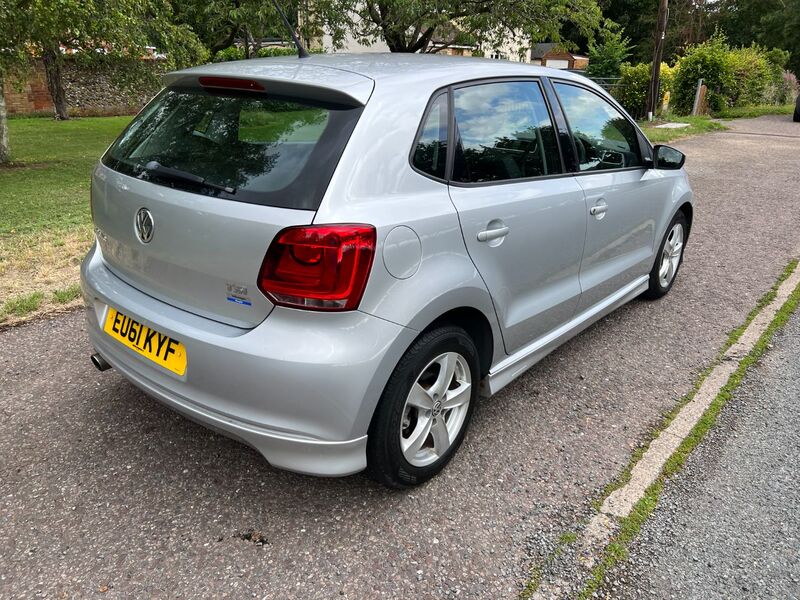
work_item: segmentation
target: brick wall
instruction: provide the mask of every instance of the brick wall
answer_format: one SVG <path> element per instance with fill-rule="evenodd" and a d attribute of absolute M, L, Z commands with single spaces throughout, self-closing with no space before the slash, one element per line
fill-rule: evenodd
<path fill-rule="evenodd" d="M 132 114 L 138 111 L 158 90 L 160 86 L 149 82 L 122 87 L 115 79 L 112 72 L 114 68 L 113 64 L 100 64 L 86 65 L 67 59 L 63 69 L 64 85 L 70 113 L 77 115 L 101 115 Z M 9 114 L 17 114 L 21 115 L 34 113 L 53 112 L 53 105 L 47 87 L 43 64 L 36 60 L 24 81 L 8 81 L 5 86 L 5 98 Z M 156 70 L 161 66 L 154 61 L 148 61 L 146 65 Z"/>
<path fill-rule="evenodd" d="M 47 87 L 43 65 L 37 61 L 25 81 L 7 81 L 4 87 L 6 104 L 9 114 L 23 114 L 36 112 L 53 111 L 53 105 Z"/>

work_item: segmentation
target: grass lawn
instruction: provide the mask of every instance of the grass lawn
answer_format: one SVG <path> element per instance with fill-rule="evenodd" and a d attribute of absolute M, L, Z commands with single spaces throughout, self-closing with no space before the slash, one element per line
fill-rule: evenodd
<path fill-rule="evenodd" d="M 645 134 L 653 144 L 668 143 L 683 138 L 710 132 L 728 129 L 722 124 L 713 120 L 707 116 L 698 116 L 676 117 L 670 116 L 667 120 L 662 119 L 650 122 L 646 121 L 640 121 L 639 124 Z M 680 123 L 688 123 L 690 126 L 680 129 L 660 129 L 655 126 L 669 122 Z"/>
<path fill-rule="evenodd" d="M 717 114 L 718 118 L 728 119 L 745 118 L 753 118 L 768 115 L 792 115 L 795 108 L 795 103 L 783 105 L 767 105 L 729 108 Z"/>
<path fill-rule="evenodd" d="M 9 124 L 13 164 L 9 167 L 0 167 L 0 323 L 16 321 L 31 313 L 74 304 L 80 296 L 76 286 L 79 262 L 93 240 L 88 199 L 91 171 L 98 158 L 129 121 L 130 117 L 78 118 L 64 123 L 42 118 L 10 119 Z"/>

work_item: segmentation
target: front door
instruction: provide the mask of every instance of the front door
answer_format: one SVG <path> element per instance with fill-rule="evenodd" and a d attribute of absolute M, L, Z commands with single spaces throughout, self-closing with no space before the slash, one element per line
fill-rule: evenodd
<path fill-rule="evenodd" d="M 450 196 L 458 212 L 467 249 L 491 294 L 502 330 L 506 351 L 510 353 L 572 319 L 580 297 L 579 272 L 587 221 L 584 193 L 573 176 L 565 176 L 552 121 L 539 83 L 535 81 L 502 81 L 457 87 L 453 92 L 456 142 Z"/>
<path fill-rule="evenodd" d="M 588 221 L 585 247 L 580 274 L 582 296 L 578 308 L 579 312 L 591 307 L 650 271 L 654 260 L 655 216 L 658 212 L 659 197 L 664 193 L 663 179 L 650 176 L 642 157 L 637 131 L 632 123 L 608 101 L 589 89 L 569 83 L 553 82 L 572 134 L 578 155 L 580 172 L 575 180 L 585 192 Z"/>

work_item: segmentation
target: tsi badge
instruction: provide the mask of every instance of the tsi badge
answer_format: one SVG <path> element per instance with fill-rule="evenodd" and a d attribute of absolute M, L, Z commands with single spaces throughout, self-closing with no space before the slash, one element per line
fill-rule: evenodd
<path fill-rule="evenodd" d="M 135 228 L 137 236 L 143 244 L 147 244 L 152 240 L 154 232 L 154 221 L 151 213 L 148 209 L 143 207 L 137 213 L 135 219 Z"/>
<path fill-rule="evenodd" d="M 234 303 L 245 306 L 251 306 L 252 303 L 248 296 L 248 291 L 246 287 L 228 282 L 226 283 L 227 291 L 227 300 Z"/>

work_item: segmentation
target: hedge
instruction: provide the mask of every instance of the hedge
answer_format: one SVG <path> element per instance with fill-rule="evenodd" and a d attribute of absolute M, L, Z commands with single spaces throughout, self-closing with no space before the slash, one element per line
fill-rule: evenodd
<path fill-rule="evenodd" d="M 709 109 L 713 114 L 727 108 L 767 104 L 785 104 L 793 99 L 793 88 L 790 77 L 784 75 L 784 67 L 788 59 L 788 54 L 780 50 L 768 50 L 756 45 L 731 49 L 724 36 L 718 34 L 707 41 L 689 48 L 684 56 L 678 62 L 679 69 L 675 81 L 675 96 L 674 109 L 681 114 L 689 114 L 693 106 L 698 80 L 703 79 L 708 91 L 706 96 Z"/>
<path fill-rule="evenodd" d="M 256 51 L 255 56 L 260 58 L 284 56 L 297 56 L 297 51 L 295 47 L 288 47 L 270 46 L 260 48 Z M 240 47 L 232 46 L 216 53 L 212 60 L 216 63 L 245 59 L 244 49 Z M 315 54 L 325 53 L 323 49 L 311 49 L 308 53 Z"/>
<path fill-rule="evenodd" d="M 638 118 L 646 117 L 646 104 L 651 72 L 651 63 L 642 63 L 635 65 L 624 63 L 620 69 L 620 78 L 613 87 L 611 91 L 614 96 L 633 117 Z M 658 108 L 660 109 L 666 92 L 672 92 L 675 78 L 676 69 L 663 62 L 660 67 L 660 78 Z"/>

